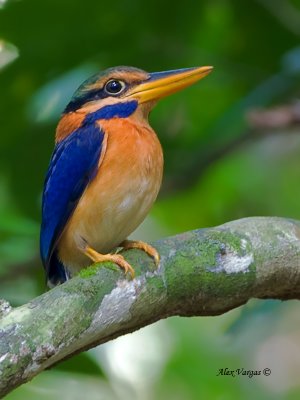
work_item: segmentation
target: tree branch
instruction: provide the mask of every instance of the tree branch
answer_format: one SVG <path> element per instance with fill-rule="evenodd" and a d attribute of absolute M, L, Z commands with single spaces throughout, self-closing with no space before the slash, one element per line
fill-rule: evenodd
<path fill-rule="evenodd" d="M 85 270 L 77 277 L 22 306 L 14 309 L 10 308 L 7 302 L 0 303 L 0 311 L 2 315 L 0 322 L 0 395 L 3 396 L 18 386 L 32 378 L 43 370 L 70 356 L 169 316 L 197 316 L 217 315 L 244 304 L 251 298 L 300 299 L 300 222 L 281 218 L 249 218 L 228 223 L 215 228 L 192 231 L 158 241 L 154 244 L 161 254 L 161 263 L 156 271 L 152 261 L 144 252 L 134 250 L 126 252 L 126 258 L 136 269 L 138 277 L 132 281 L 125 279 L 122 272 L 110 264 L 105 268 L 91 267 Z"/>

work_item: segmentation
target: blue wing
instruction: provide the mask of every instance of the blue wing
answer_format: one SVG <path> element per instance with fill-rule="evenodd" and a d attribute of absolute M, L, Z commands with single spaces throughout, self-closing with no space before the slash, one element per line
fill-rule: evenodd
<path fill-rule="evenodd" d="M 86 187 L 95 175 L 101 153 L 104 134 L 95 124 L 89 124 L 78 129 L 56 145 L 53 153 L 45 180 L 42 205 L 42 222 L 40 238 L 40 249 L 42 261 L 49 281 L 54 283 L 66 281 L 66 273 L 63 266 L 57 257 L 56 250 L 56 244 L 60 237 L 67 222 L 71 216 Z"/>

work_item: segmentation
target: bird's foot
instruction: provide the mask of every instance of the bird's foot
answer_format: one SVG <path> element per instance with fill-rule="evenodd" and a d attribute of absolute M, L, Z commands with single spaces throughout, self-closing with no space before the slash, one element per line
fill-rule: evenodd
<path fill-rule="evenodd" d="M 158 266 L 160 260 L 160 256 L 156 249 L 150 245 L 144 242 L 140 241 L 128 240 L 124 240 L 120 245 L 121 248 L 122 246 L 124 250 L 133 249 L 139 249 L 144 251 L 145 252 L 154 259 L 156 266 Z"/>
<path fill-rule="evenodd" d="M 130 273 L 132 280 L 135 276 L 135 272 L 131 265 L 126 261 L 122 255 L 118 254 L 103 254 L 99 253 L 88 245 L 87 244 L 83 250 L 82 250 L 85 255 L 90 258 L 93 262 L 97 263 L 109 261 L 114 263 L 120 267 L 122 269 L 124 269 L 125 274 Z"/>

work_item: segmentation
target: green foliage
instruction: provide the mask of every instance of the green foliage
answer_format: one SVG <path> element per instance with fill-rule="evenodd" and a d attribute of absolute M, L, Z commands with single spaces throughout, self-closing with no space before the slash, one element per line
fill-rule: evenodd
<path fill-rule="evenodd" d="M 243 2 L 238 0 L 166 1 L 153 0 L 147 4 L 136 0 L 107 2 L 92 0 L 80 1 L 36 0 L 0 2 L 0 128 L 0 295 L 16 305 L 21 304 L 45 290 L 43 273 L 38 256 L 38 239 L 42 185 L 53 144 L 55 126 L 62 110 L 75 89 L 89 75 L 101 69 L 117 65 L 131 65 L 152 71 L 200 65 L 215 65 L 214 73 L 198 84 L 160 103 L 151 116 L 151 123 L 160 137 L 165 153 L 165 178 L 162 194 L 149 219 L 139 232 L 144 239 L 156 237 L 162 232 L 169 234 L 223 223 L 230 220 L 253 215 L 277 215 L 300 219 L 300 148 L 299 129 L 287 129 L 254 136 L 247 134 L 246 111 L 252 108 L 290 102 L 299 96 L 300 56 L 299 42 L 300 28 L 300 0 Z M 278 335 L 280 322 L 290 313 L 287 305 L 278 317 L 278 303 L 268 312 L 267 325 L 273 328 L 261 333 L 263 322 L 259 306 L 213 319 L 172 319 L 166 326 L 176 344 L 168 354 L 163 346 L 161 352 L 165 356 L 161 372 L 146 394 L 136 382 L 113 374 L 108 365 L 112 356 L 109 350 L 101 356 L 95 351 L 73 359 L 71 368 L 65 364 L 51 372 L 46 373 L 9 395 L 8 399 L 73 397 L 94 399 L 101 392 L 105 399 L 116 398 L 231 399 L 235 398 L 290 399 L 299 398 L 299 381 L 289 378 L 283 383 L 284 370 L 277 367 L 277 375 L 262 379 L 215 377 L 218 368 L 255 368 L 266 339 Z M 299 323 L 281 335 L 286 335 L 299 331 Z M 232 328 L 231 341 L 226 334 L 231 325 L 239 329 Z M 254 323 L 250 326 L 246 323 L 252 315 Z M 264 365 L 276 370 L 275 360 L 273 365 Z M 240 344 L 239 352 L 235 346 L 237 340 Z M 284 323 L 289 326 L 291 320 L 287 318 Z M 73 385 L 75 378 L 81 386 Z"/>

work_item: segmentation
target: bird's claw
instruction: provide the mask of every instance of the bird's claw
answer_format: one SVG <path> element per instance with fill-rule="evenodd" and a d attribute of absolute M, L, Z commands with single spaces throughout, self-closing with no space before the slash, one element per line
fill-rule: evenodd
<path fill-rule="evenodd" d="M 133 280 L 135 276 L 135 272 L 131 265 L 126 261 L 122 255 L 118 254 L 107 254 L 108 257 L 109 255 L 109 261 L 111 261 L 116 264 L 121 268 L 124 269 L 125 274 L 130 273 L 130 274 Z"/>
<path fill-rule="evenodd" d="M 134 249 L 138 249 L 142 250 L 148 254 L 149 256 L 153 258 L 156 266 L 158 266 L 160 261 L 160 256 L 158 252 L 155 248 L 150 245 L 146 243 L 141 241 L 125 240 L 120 245 L 121 248 L 122 246 L 124 250 Z"/>
<path fill-rule="evenodd" d="M 91 259 L 95 263 L 107 262 L 108 261 L 112 262 L 119 266 L 122 269 L 124 269 L 125 274 L 130 273 L 132 280 L 135 276 L 135 272 L 131 265 L 126 261 L 122 255 L 118 254 L 103 254 L 99 253 L 95 250 L 89 246 L 87 245 L 83 251 L 84 254 Z"/>

